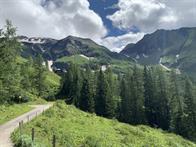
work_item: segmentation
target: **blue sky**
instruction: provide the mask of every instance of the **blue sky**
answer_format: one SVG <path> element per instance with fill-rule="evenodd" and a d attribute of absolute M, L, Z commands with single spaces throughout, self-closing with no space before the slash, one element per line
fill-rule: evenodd
<path fill-rule="evenodd" d="M 118 0 L 88 0 L 90 4 L 90 9 L 94 10 L 102 19 L 104 24 L 106 27 L 108 31 L 107 37 L 108 36 L 117 36 L 125 34 L 130 31 L 135 33 L 139 31 L 139 30 L 136 26 L 132 27 L 129 31 L 127 30 L 122 30 L 117 28 L 112 25 L 112 21 L 107 18 L 108 15 L 112 15 L 113 14 L 120 9 L 118 8 L 117 3 L 118 5 Z"/>
<path fill-rule="evenodd" d="M 116 36 L 121 35 L 126 33 L 126 31 L 123 31 L 115 27 L 113 27 L 112 23 L 107 17 L 107 15 L 111 15 L 119 9 L 116 6 L 118 2 L 118 0 L 88 0 L 90 4 L 90 9 L 94 10 L 102 19 L 104 24 L 106 27 L 108 31 L 108 36 Z"/>
<path fill-rule="evenodd" d="M 145 34 L 151 33 L 159 29 L 168 29 L 166 30 L 177 29 L 183 27 L 196 27 L 196 21 L 192 18 L 196 18 L 196 0 L 16 0 L 18 1 L 10 0 L 0 0 L 0 29 L 4 26 L 6 19 L 10 19 L 17 28 L 17 35 L 25 35 L 29 37 L 48 37 L 57 39 L 61 39 L 71 35 L 84 38 L 89 38 L 100 44 L 105 46 L 112 51 L 119 52 L 129 43 L 135 43 L 143 38 Z"/>

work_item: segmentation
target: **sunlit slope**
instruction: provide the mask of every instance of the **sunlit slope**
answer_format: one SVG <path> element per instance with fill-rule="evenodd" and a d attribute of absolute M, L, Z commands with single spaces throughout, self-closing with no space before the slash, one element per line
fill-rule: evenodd
<path fill-rule="evenodd" d="M 38 117 L 28 124 L 24 126 L 23 131 L 24 136 L 23 141 L 27 144 L 31 144 L 30 133 L 31 135 L 31 129 L 35 127 L 35 140 L 36 144 L 43 146 L 51 146 L 51 140 L 54 133 L 56 137 L 57 146 L 62 147 L 71 146 L 75 147 L 80 146 L 86 146 L 90 147 L 94 146 L 99 147 L 105 147 L 109 146 L 120 147 L 129 147 L 133 146 L 136 147 L 147 146 L 154 147 L 152 146 L 165 147 L 192 147 L 196 146 L 195 144 L 188 141 L 179 136 L 173 134 L 167 133 L 161 130 L 151 128 L 143 125 L 139 126 L 132 126 L 127 124 L 121 123 L 115 120 L 111 120 L 96 116 L 96 115 L 83 112 L 77 109 L 73 106 L 69 106 L 61 102 L 57 102 L 54 107 L 44 113 L 44 115 Z M 13 135 L 14 143 L 20 143 L 19 138 L 19 131 L 17 130 Z"/>

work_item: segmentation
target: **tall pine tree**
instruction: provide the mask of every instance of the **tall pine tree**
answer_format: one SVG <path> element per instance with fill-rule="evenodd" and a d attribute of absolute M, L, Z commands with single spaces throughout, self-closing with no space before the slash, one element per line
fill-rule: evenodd
<path fill-rule="evenodd" d="M 173 69 L 170 74 L 170 84 L 169 88 L 170 98 L 170 109 L 171 115 L 170 128 L 172 131 L 181 135 L 184 133 L 182 133 L 183 129 L 183 123 L 182 119 L 183 115 L 183 111 L 182 98 L 179 90 L 179 86 L 178 86 L 179 84 L 176 72 Z"/>
<path fill-rule="evenodd" d="M 185 115 L 184 115 L 183 119 L 185 126 L 184 134 L 183 135 L 188 138 L 194 140 L 195 140 L 196 136 L 196 114 L 195 110 L 196 106 L 195 104 L 194 97 L 193 87 L 191 81 L 187 78 L 185 82 L 185 88 L 184 93 L 185 91 L 184 98 L 184 102 L 185 106 L 184 107 L 184 111 Z"/>
<path fill-rule="evenodd" d="M 142 70 L 141 70 L 135 65 L 133 70 L 133 74 L 131 80 L 131 85 L 130 85 L 132 93 L 131 105 L 132 111 L 132 123 L 135 124 L 142 124 L 146 123 L 145 111 L 144 102 L 144 94 L 143 77 Z"/>
<path fill-rule="evenodd" d="M 155 102 L 155 87 L 153 83 L 154 83 L 153 78 L 152 72 L 151 69 L 146 66 L 144 68 L 144 90 L 145 106 L 145 112 L 147 121 L 150 126 L 154 126 L 156 120 L 155 119 L 155 106 L 154 108 Z"/>
<path fill-rule="evenodd" d="M 2 31 L 1 30 L 0 43 L 0 69 L 1 67 L 0 74 L 0 88 L 1 86 L 0 92 L 1 98 L 0 100 L 1 102 L 6 101 L 10 101 L 11 98 L 13 98 L 20 93 L 20 79 L 21 81 L 20 74 L 20 69 L 16 61 L 20 51 L 21 47 L 21 45 L 17 40 L 16 32 L 16 28 L 13 27 L 11 22 L 7 20 L 6 23 L 5 29 Z"/>
<path fill-rule="evenodd" d="M 162 68 L 158 68 L 157 71 L 157 84 L 158 88 L 157 99 L 158 100 L 156 104 L 157 104 L 157 121 L 158 127 L 160 127 L 165 130 L 168 130 L 170 126 L 170 114 L 169 101 L 168 84 L 166 80 L 165 74 L 162 70 Z"/>
<path fill-rule="evenodd" d="M 91 72 L 89 67 L 88 66 L 86 70 L 85 74 L 86 73 L 84 78 L 83 81 L 80 97 L 79 105 L 80 109 L 84 110 L 85 111 L 92 112 L 90 113 L 94 112 L 94 104 L 95 106 L 93 88 L 92 81 L 92 77 Z"/>

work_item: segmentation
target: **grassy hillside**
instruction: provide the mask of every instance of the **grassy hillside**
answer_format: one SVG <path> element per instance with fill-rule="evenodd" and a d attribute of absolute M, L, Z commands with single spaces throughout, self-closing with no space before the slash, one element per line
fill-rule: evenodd
<path fill-rule="evenodd" d="M 67 56 L 57 59 L 56 63 L 57 62 L 62 62 L 66 63 L 73 62 L 73 63 L 81 65 L 82 64 L 87 64 L 89 62 L 87 58 L 86 60 L 86 58 L 79 55 L 73 55 L 71 56 Z"/>
<path fill-rule="evenodd" d="M 128 60 L 111 59 L 110 61 L 105 61 L 104 59 L 100 59 L 92 57 L 88 59 L 87 58 L 89 57 L 85 57 L 80 55 L 73 55 L 71 56 L 67 56 L 60 58 L 55 61 L 55 65 L 58 66 L 59 66 L 59 68 L 65 67 L 66 68 L 65 64 L 68 63 L 73 63 L 78 65 L 82 67 L 84 67 L 88 64 L 89 65 L 94 69 L 95 69 L 98 67 L 94 65 L 107 65 L 111 67 L 115 73 L 123 73 L 127 71 L 127 69 L 132 69 L 135 63 L 132 62 Z"/>
<path fill-rule="evenodd" d="M 61 102 L 57 102 L 54 107 L 44 113 L 44 115 L 38 117 L 28 124 L 24 125 L 22 132 L 23 132 L 23 145 L 31 146 L 30 136 L 32 128 L 35 128 L 35 143 L 45 147 L 51 146 L 52 139 L 52 135 L 55 134 L 57 138 L 57 147 L 75 147 L 79 146 L 92 147 L 132 147 L 130 146 L 139 147 L 145 146 L 154 147 L 152 146 L 161 147 L 195 147 L 196 144 L 190 142 L 186 140 L 179 136 L 165 132 L 161 130 L 153 129 L 149 127 L 141 125 L 142 126 L 133 126 L 121 123 L 115 120 L 110 120 L 91 114 L 83 112 L 77 109 L 73 106 L 69 106 Z M 12 135 L 12 140 L 20 146 L 19 131 L 20 130 L 16 130 Z"/>
<path fill-rule="evenodd" d="M 25 104 L 16 104 L 12 105 L 8 105 L 10 106 L 4 105 L 0 105 L 0 125 L 14 118 L 15 118 L 20 115 L 25 113 L 26 112 L 30 111 L 32 108 Z"/>

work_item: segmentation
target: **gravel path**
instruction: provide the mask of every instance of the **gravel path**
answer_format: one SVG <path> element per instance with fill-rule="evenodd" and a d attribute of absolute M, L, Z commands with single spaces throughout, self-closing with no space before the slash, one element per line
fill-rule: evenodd
<path fill-rule="evenodd" d="M 35 108 L 34 109 L 14 119 L 2 125 L 0 125 L 0 147 L 13 147 L 13 145 L 10 138 L 11 133 L 19 126 L 19 122 L 23 121 L 23 123 L 25 123 L 29 121 L 35 117 L 40 114 L 45 110 L 51 107 L 53 105 L 51 104 L 47 104 L 45 105 L 33 105 L 31 106 Z"/>

